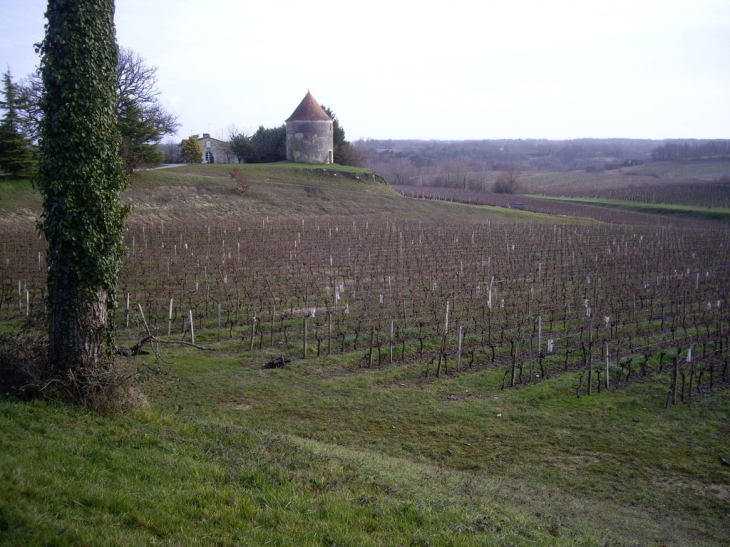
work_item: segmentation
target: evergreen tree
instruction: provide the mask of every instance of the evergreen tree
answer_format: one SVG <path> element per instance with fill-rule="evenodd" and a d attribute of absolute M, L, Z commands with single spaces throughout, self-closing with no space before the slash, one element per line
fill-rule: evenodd
<path fill-rule="evenodd" d="M 349 143 L 346 141 L 344 128 L 341 125 L 335 113 L 328 107 L 321 105 L 323 110 L 333 119 L 333 144 L 335 148 Z"/>
<path fill-rule="evenodd" d="M 165 135 L 173 135 L 179 127 L 176 116 L 166 111 L 158 98 L 159 92 L 157 88 L 157 68 L 146 64 L 145 60 L 138 54 L 126 48 L 119 48 L 117 67 L 116 111 L 119 118 L 119 129 L 123 139 L 122 154 L 128 173 L 138 167 L 149 167 L 157 165 L 164 160 L 164 155 L 158 152 L 157 146 Z M 43 83 L 39 73 L 30 74 L 19 86 L 20 94 L 23 103 L 19 113 L 26 137 L 33 139 L 37 138 L 38 128 L 43 116 L 39 108 L 40 97 L 43 93 Z"/>
<path fill-rule="evenodd" d="M 123 143 L 123 157 L 130 173 L 135 167 L 148 167 L 158 165 L 164 161 L 164 155 L 158 149 L 158 145 L 164 136 L 174 134 L 179 126 L 176 116 L 166 111 L 158 99 L 159 92 L 157 88 L 157 68 L 147 64 L 140 55 L 127 48 L 120 48 L 117 66 L 117 101 L 116 108 L 119 119 L 119 127 Z"/>
<path fill-rule="evenodd" d="M 13 81 L 9 68 L 3 76 L 3 89 L 2 93 L 3 99 L 0 103 L 0 108 L 6 111 L 0 123 L 0 170 L 13 176 L 27 175 L 35 163 L 34 151 L 30 141 L 23 133 L 23 123 L 19 113 L 23 106 L 19 87 Z"/>
<path fill-rule="evenodd" d="M 122 156 L 129 174 L 136 168 L 155 166 L 164 161 L 164 155 L 158 148 L 156 143 L 160 141 L 163 135 L 162 131 L 151 117 L 145 114 L 141 108 L 132 100 L 128 98 L 122 98 L 117 107 L 119 117 L 118 124 L 122 139 Z"/>
<path fill-rule="evenodd" d="M 116 305 L 116 287 L 122 254 L 124 220 L 128 209 L 120 205 L 120 193 L 128 183 L 120 155 L 120 136 L 115 108 L 117 52 L 115 37 L 113 0 L 49 0 L 46 15 L 47 21 L 45 37 L 39 48 L 42 55 L 41 70 L 44 92 L 40 102 L 43 115 L 40 127 L 41 160 L 36 181 L 43 199 L 42 230 L 48 243 L 47 262 L 49 349 L 49 362 L 54 372 L 72 385 L 76 397 L 85 402 L 89 390 L 98 389 L 97 372 L 111 354 L 114 346 L 111 316 Z"/>
<path fill-rule="evenodd" d="M 256 163 L 258 156 L 258 151 L 256 147 L 253 143 L 250 137 L 242 133 L 234 133 L 230 136 L 229 143 L 231 150 L 241 163 Z"/>
<path fill-rule="evenodd" d="M 202 163 L 202 153 L 199 144 L 195 135 L 192 135 L 181 142 L 180 161 L 184 163 Z"/>
<path fill-rule="evenodd" d="M 333 120 L 333 149 L 334 163 L 341 165 L 357 166 L 361 167 L 365 164 L 367 157 L 366 152 L 361 148 L 353 146 L 345 137 L 345 131 L 334 112 L 328 107 L 321 105 L 323 109 Z"/>
<path fill-rule="evenodd" d="M 259 163 L 268 163 L 286 160 L 286 127 L 283 123 L 281 126 L 270 128 L 259 127 L 255 133 L 251 136 L 251 143 L 256 147 L 256 153 L 252 162 Z"/>

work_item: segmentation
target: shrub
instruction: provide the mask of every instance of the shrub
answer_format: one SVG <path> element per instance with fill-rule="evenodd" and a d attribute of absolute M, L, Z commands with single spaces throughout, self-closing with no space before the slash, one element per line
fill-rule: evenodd
<path fill-rule="evenodd" d="M 103 413 L 123 412 L 130 409 L 149 407 L 144 395 L 135 388 L 135 376 L 133 372 L 123 370 L 108 356 L 99 362 L 82 370 L 57 370 L 50 366 L 47 356 L 48 342 L 44 316 L 30 316 L 17 330 L 0 334 L 0 397 L 12 397 L 24 400 L 38 399 L 74 402 Z"/>
<path fill-rule="evenodd" d="M 40 394 L 41 382 L 48 372 L 47 353 L 48 340 L 44 329 L 38 327 L 39 319 L 31 317 L 23 323 L 19 330 L 0 334 L 0 395 L 7 395 L 24 399 L 31 399 L 36 397 Z"/>
<path fill-rule="evenodd" d="M 230 171 L 230 176 L 237 184 L 239 191 L 244 194 L 248 193 L 250 189 L 250 185 L 245 175 L 240 168 L 236 167 Z"/>
<path fill-rule="evenodd" d="M 494 185 L 493 190 L 495 193 L 510 194 L 514 194 L 518 192 L 523 182 L 522 172 L 520 166 L 517 164 L 513 163 L 507 165 L 505 170 L 502 171 L 498 177 Z"/>

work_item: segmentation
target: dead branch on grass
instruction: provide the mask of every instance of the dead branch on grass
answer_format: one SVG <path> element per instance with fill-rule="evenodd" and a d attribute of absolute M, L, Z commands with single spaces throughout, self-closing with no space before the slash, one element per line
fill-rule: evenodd
<path fill-rule="evenodd" d="M 154 344 L 173 344 L 190 346 L 200 350 L 209 351 L 216 351 L 215 348 L 210 348 L 184 341 L 178 340 L 167 340 L 161 339 L 153 335 L 149 334 L 138 341 L 131 349 L 124 346 L 119 346 L 117 349 L 117 353 L 122 356 L 133 356 L 146 353 L 143 350 L 144 345 L 148 343 L 151 345 Z"/>

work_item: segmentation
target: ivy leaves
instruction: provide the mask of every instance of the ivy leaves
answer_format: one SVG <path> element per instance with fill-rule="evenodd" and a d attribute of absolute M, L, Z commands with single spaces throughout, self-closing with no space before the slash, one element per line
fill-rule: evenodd
<path fill-rule="evenodd" d="M 65 333 L 77 335 L 84 348 L 97 345 L 85 343 L 84 338 L 100 337 L 99 329 L 104 330 L 102 343 L 109 351 L 111 342 L 111 323 L 104 312 L 102 325 L 87 315 L 97 308 L 95 300 L 103 295 L 105 308 L 114 309 L 116 285 L 121 263 L 124 221 L 129 209 L 121 205 L 119 194 L 129 183 L 119 154 L 121 141 L 115 111 L 117 52 L 113 22 L 114 4 L 113 0 L 49 0 L 47 14 L 46 36 L 39 48 L 42 54 L 41 71 L 45 91 L 40 103 L 44 115 L 41 124 L 41 162 L 36 183 L 43 197 L 43 216 L 41 228 L 48 242 L 48 296 L 51 313 L 51 354 L 54 350 L 54 337 L 63 337 Z M 55 356 L 59 361 L 75 361 L 86 349 L 76 348 L 61 339 L 57 345 L 72 355 Z M 96 325 L 85 332 L 77 332 L 78 325 Z"/>

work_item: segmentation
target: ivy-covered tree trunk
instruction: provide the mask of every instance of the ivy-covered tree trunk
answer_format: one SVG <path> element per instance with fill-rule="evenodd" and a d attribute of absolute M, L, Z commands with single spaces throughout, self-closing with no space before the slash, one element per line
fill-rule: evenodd
<path fill-rule="evenodd" d="M 110 316 L 114 309 L 116 284 L 121 261 L 125 208 L 120 205 L 120 192 L 128 182 L 120 156 L 120 140 L 115 109 L 116 70 L 118 53 L 115 38 L 113 0 L 48 0 L 46 35 L 40 47 L 42 76 L 45 92 L 41 100 L 43 115 L 40 137 L 41 160 L 37 182 L 43 198 L 42 230 L 47 239 L 49 348 L 49 361 L 56 371 L 69 370 L 80 374 L 103 361 L 113 348 L 113 327 Z"/>

